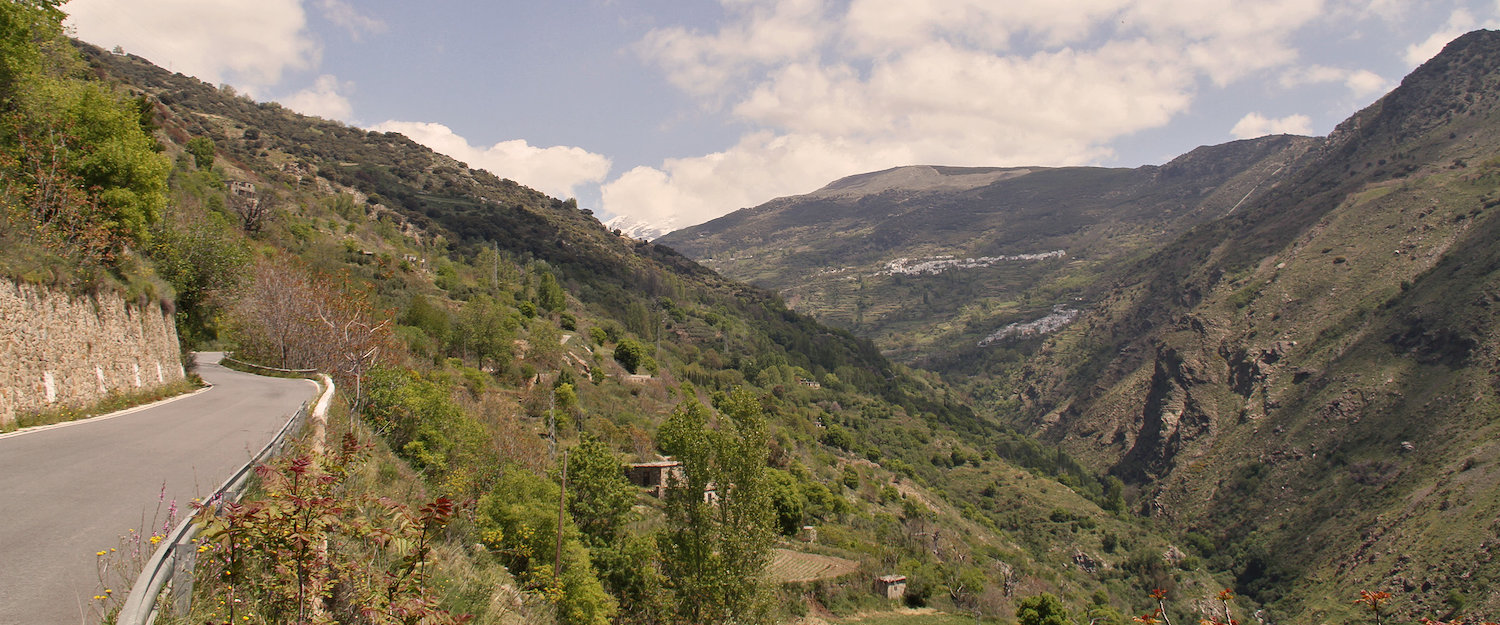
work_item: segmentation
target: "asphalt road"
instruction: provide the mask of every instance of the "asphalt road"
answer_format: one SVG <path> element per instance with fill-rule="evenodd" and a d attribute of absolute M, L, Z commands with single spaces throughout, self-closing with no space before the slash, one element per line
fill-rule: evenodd
<path fill-rule="evenodd" d="M 303 402 L 315 397 L 317 388 L 311 381 L 253 376 L 216 365 L 220 354 L 199 355 L 198 373 L 214 387 L 195 395 L 129 414 L 92 419 L 40 431 L 25 431 L 0 438 L 0 625 L 62 625 L 99 623 L 90 609 L 91 598 L 101 592 L 95 552 L 119 546 L 122 534 L 160 531 L 171 502 L 175 500 L 180 514 L 190 514 L 192 498 L 206 496 L 264 446 Z M 128 594 L 129 583 L 111 582 L 114 595 Z"/>

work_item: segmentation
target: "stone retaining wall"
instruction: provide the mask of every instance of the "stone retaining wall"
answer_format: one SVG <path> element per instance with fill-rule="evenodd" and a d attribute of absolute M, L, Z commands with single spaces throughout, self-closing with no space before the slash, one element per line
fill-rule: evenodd
<path fill-rule="evenodd" d="M 131 392 L 155 387 L 184 379 L 173 318 L 156 302 L 144 307 L 126 303 L 118 294 L 107 293 L 96 296 L 75 296 L 0 278 L 0 425 L 12 422 L 18 414 L 61 407 L 84 407 L 114 392 Z"/>

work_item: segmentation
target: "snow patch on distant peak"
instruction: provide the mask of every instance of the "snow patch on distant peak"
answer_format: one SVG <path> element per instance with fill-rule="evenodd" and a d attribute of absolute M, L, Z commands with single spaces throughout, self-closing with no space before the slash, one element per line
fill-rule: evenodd
<path fill-rule="evenodd" d="M 620 230 L 622 234 L 635 238 L 651 241 L 677 229 L 675 218 L 669 218 L 660 222 L 648 222 L 626 215 L 619 215 L 603 223 L 607 228 Z"/>

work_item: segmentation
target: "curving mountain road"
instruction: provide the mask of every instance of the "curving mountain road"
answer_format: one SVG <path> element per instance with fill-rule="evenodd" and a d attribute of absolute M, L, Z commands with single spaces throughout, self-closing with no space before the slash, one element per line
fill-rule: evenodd
<path fill-rule="evenodd" d="M 311 381 L 263 377 L 232 371 L 217 364 L 221 354 L 199 354 L 199 374 L 214 386 L 207 391 L 127 414 L 74 422 L 62 427 L 0 435 L 0 625 L 57 625 L 90 622 L 90 601 L 99 591 L 95 552 L 115 546 L 128 530 L 158 532 L 174 499 L 181 514 L 191 513 L 191 500 L 211 492 L 267 443 L 302 403 L 316 396 L 317 387 Z M 128 592 L 129 582 L 110 588 L 117 596 Z M 142 528 L 151 521 L 159 506 L 159 515 L 153 527 Z"/>

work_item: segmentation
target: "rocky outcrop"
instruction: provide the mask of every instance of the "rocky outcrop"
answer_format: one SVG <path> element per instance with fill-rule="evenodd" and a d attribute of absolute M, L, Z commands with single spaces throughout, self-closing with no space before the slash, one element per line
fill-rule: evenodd
<path fill-rule="evenodd" d="M 0 369 L 0 424 L 10 424 L 17 415 L 52 408 L 85 406 L 113 393 L 139 391 L 184 379 L 175 327 L 170 314 L 155 302 L 143 306 L 129 303 L 116 293 L 78 296 L 0 279 Z"/>
<path fill-rule="evenodd" d="M 1202 364 L 1188 359 L 1177 349 L 1163 345 L 1157 345 L 1157 355 L 1141 414 L 1141 420 L 1134 444 L 1112 471 L 1132 482 L 1144 482 L 1162 477 L 1177 464 L 1177 457 L 1193 441 L 1210 433 L 1213 419 L 1213 408 L 1195 397 L 1199 390 L 1212 382 L 1206 378 Z"/>

